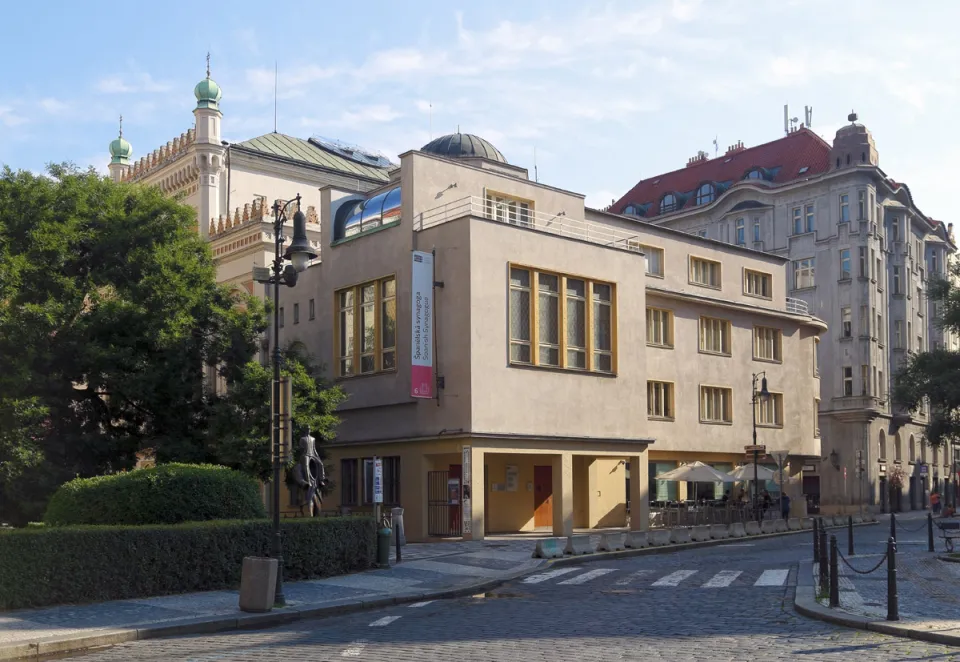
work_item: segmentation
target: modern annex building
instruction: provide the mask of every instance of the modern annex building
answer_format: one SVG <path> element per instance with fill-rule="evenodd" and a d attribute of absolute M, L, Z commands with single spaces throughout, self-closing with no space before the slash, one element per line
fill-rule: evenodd
<path fill-rule="evenodd" d="M 906 184 L 894 180 L 879 167 L 878 153 L 871 133 L 851 113 L 848 125 L 838 129 L 832 146 L 803 125 L 777 140 L 747 149 L 740 142 L 712 160 L 702 151 L 681 169 L 641 180 L 609 210 L 643 222 L 642 226 L 668 227 L 733 245 L 751 248 L 788 259 L 787 295 L 805 301 L 813 313 L 830 327 L 819 343 L 821 424 L 824 455 L 803 468 L 803 490 L 829 507 L 863 503 L 888 507 L 886 477 L 894 465 L 900 465 L 909 477 L 909 484 L 897 497 L 899 507 L 924 508 L 931 487 L 944 489 L 956 467 L 948 453 L 927 448 L 922 439 L 926 411 L 909 415 L 890 401 L 892 376 L 907 353 L 931 347 L 958 348 L 958 338 L 937 326 L 938 310 L 924 295 L 929 277 L 943 275 L 956 250 L 951 226 L 923 215 Z"/>
<path fill-rule="evenodd" d="M 284 337 L 301 341 L 348 393 L 337 441 L 328 447 L 328 470 L 338 486 L 327 502 L 352 511 L 370 510 L 374 498 L 373 459 L 382 461 L 384 503 L 404 506 L 406 535 L 413 539 L 551 528 L 559 536 L 579 527 L 624 525 L 629 502 L 631 526 L 645 529 L 650 501 L 723 495 L 721 486 L 651 482 L 652 477 L 681 463 L 700 460 L 728 470 L 744 463 L 753 421 L 752 374 L 765 372 L 772 397 L 755 411 L 763 444 L 790 452 L 790 475 L 819 460 L 817 336 L 827 328 L 799 301 L 787 298 L 788 261 L 782 257 L 585 208 L 583 196 L 535 182 L 481 137 L 457 133 L 400 155 L 400 165 L 383 185 L 365 193 L 343 186 L 324 187 L 318 209 L 321 253 L 294 288 L 282 291 Z"/>

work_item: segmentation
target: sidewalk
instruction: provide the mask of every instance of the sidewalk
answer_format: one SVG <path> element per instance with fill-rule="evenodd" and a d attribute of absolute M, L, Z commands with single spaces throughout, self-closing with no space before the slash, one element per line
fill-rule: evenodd
<path fill-rule="evenodd" d="M 887 621 L 887 566 L 885 560 L 876 571 L 864 575 L 852 570 L 840 559 L 839 564 L 839 609 L 829 609 L 826 599 L 818 603 L 815 598 L 819 568 L 812 561 L 812 541 L 809 561 L 801 562 L 799 582 L 795 602 L 798 611 L 810 617 L 853 627 L 951 645 L 960 646 L 960 564 L 941 561 L 938 557 L 945 555 L 943 544 L 935 527 L 935 553 L 929 553 L 925 511 L 897 514 L 897 589 L 900 621 Z M 840 553 L 859 571 L 870 570 L 883 559 L 890 530 L 889 516 L 880 516 L 880 526 L 863 530 L 855 530 L 855 556 L 847 557 L 847 535 L 845 530 L 829 531 L 836 534 Z"/>

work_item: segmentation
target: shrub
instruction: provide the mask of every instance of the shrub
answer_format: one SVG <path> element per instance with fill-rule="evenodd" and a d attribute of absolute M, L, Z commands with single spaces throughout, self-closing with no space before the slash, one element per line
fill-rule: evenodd
<path fill-rule="evenodd" d="M 0 610 L 145 597 L 199 591 L 238 588 L 244 556 L 266 556 L 270 548 L 271 524 L 268 520 L 202 522 L 156 526 L 89 526 L 22 529 L 0 535 Z M 372 517 L 289 519 L 282 523 L 285 580 L 292 581 L 317 578 L 368 569 L 376 559 L 376 527 Z"/>
<path fill-rule="evenodd" d="M 75 479 L 60 486 L 49 502 L 44 519 L 45 524 L 58 526 L 79 525 L 122 525 L 174 524 L 191 521 L 263 518 L 265 514 L 257 483 L 250 477 L 225 467 L 209 465 L 167 464 L 118 474 Z"/>

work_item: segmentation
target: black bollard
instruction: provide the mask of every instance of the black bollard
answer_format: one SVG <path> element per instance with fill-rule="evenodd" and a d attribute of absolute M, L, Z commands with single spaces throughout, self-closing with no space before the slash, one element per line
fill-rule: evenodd
<path fill-rule="evenodd" d="M 839 607 L 839 580 L 838 557 L 838 550 L 836 536 L 831 534 L 830 539 L 830 568 L 829 591 L 829 607 L 834 608 Z"/>
<path fill-rule="evenodd" d="M 819 527 L 817 518 L 813 518 L 813 563 L 819 563 L 820 559 L 819 552 Z"/>
<path fill-rule="evenodd" d="M 899 615 L 897 585 L 896 554 L 896 539 L 892 537 L 888 539 L 887 550 L 887 615 L 886 620 L 891 621 L 899 621 Z"/>
<path fill-rule="evenodd" d="M 825 529 L 821 528 L 820 532 L 819 549 L 820 556 L 819 573 L 819 586 L 821 592 L 827 592 L 829 580 L 828 573 L 827 535 Z"/>
<path fill-rule="evenodd" d="M 395 549 L 396 563 L 400 563 L 402 559 L 401 550 L 400 536 L 400 532 L 395 523 L 394 525 L 395 533 Z"/>
<path fill-rule="evenodd" d="M 933 521 L 932 513 L 928 512 L 927 530 L 928 534 L 928 552 L 935 552 L 934 544 Z"/>
<path fill-rule="evenodd" d="M 851 514 L 848 518 L 848 556 L 852 556 L 855 554 L 854 549 L 853 519 Z"/>
<path fill-rule="evenodd" d="M 890 537 L 896 542 L 896 522 L 895 513 L 891 509 L 890 518 Z"/>

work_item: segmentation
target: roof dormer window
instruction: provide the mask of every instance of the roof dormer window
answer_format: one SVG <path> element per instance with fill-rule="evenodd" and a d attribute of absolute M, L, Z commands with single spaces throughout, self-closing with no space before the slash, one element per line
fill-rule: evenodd
<path fill-rule="evenodd" d="M 697 189 L 696 198 L 696 204 L 699 205 L 707 204 L 713 201 L 716 195 L 716 190 L 713 184 L 709 183 L 704 183 Z"/>
<path fill-rule="evenodd" d="M 660 214 L 663 214 L 675 211 L 677 208 L 677 197 L 672 193 L 667 193 L 661 198 L 660 205 Z"/>
<path fill-rule="evenodd" d="M 622 213 L 626 215 L 644 216 L 646 212 L 646 205 L 630 204 L 624 208 Z"/>
<path fill-rule="evenodd" d="M 755 168 L 749 171 L 744 179 L 751 180 L 760 180 L 764 179 L 764 175 L 761 169 Z"/>

